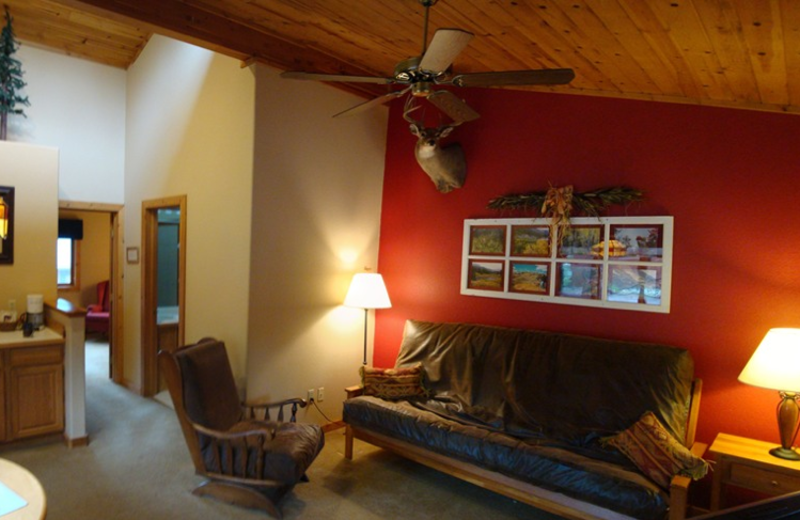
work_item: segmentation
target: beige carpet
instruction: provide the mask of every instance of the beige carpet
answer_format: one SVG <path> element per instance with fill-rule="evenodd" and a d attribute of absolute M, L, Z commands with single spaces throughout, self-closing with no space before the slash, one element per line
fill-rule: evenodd
<path fill-rule="evenodd" d="M 39 478 L 47 494 L 49 520 L 69 520 L 266 519 L 267 515 L 191 495 L 190 490 L 201 481 L 195 474 L 173 410 L 151 399 L 143 399 L 107 380 L 107 345 L 92 343 L 87 346 L 87 420 L 91 441 L 88 447 L 70 450 L 58 442 L 24 446 L 0 448 L 0 456 L 24 465 Z M 315 519 L 347 520 L 408 518 L 413 519 L 503 520 L 510 519 L 554 520 L 558 518 L 357 441 L 355 458 L 351 462 L 343 458 L 343 430 L 328 433 L 325 448 L 308 473 L 311 482 L 298 485 L 283 501 L 282 507 L 286 520 Z"/>

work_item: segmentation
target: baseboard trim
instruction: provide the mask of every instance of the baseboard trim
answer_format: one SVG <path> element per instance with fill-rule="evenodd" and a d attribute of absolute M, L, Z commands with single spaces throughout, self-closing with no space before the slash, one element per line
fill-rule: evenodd
<path fill-rule="evenodd" d="M 87 435 L 82 437 L 72 438 L 64 437 L 65 443 L 69 449 L 88 446 L 89 442 L 89 436 Z"/>
<path fill-rule="evenodd" d="M 330 423 L 329 423 L 322 426 L 322 429 L 324 433 L 326 433 L 340 429 L 344 428 L 346 424 L 342 421 L 335 421 Z"/>

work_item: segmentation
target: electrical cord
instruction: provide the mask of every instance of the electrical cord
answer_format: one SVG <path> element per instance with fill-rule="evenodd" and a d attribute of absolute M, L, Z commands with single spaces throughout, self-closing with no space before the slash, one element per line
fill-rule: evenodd
<path fill-rule="evenodd" d="M 325 414 L 320 408 L 316 402 L 316 400 L 312 398 L 310 401 L 323 417 L 326 420 L 330 423 L 331 423 L 335 422 L 328 418 Z"/>

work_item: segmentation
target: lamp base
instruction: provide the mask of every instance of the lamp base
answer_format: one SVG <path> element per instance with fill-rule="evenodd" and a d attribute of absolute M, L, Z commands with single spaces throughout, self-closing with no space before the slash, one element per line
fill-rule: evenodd
<path fill-rule="evenodd" d="M 796 460 L 800 461 L 800 456 L 797 452 L 792 449 L 788 449 L 781 447 L 777 447 L 768 452 L 772 455 L 776 457 L 788 460 Z"/>

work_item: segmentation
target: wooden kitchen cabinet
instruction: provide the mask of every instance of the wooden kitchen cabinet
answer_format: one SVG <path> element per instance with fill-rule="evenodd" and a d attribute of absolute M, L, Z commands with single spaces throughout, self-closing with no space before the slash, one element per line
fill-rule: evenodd
<path fill-rule="evenodd" d="M 6 401 L 5 394 L 5 367 L 2 352 L 0 352 L 0 443 L 5 442 L 7 437 L 6 434 L 6 429 L 5 425 L 7 424 L 6 420 L 5 405 Z"/>
<path fill-rule="evenodd" d="M 62 432 L 64 428 L 65 415 L 64 406 L 64 340 L 60 335 L 48 329 L 36 332 L 32 338 L 23 338 L 19 332 L 19 338 L 10 338 L 5 335 L 18 333 L 3 333 L 0 337 L 0 442 L 7 442 L 37 436 Z"/>

